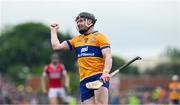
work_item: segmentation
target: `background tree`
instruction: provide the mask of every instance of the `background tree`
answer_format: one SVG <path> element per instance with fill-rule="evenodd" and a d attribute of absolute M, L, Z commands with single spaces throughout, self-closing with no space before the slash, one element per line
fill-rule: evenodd
<path fill-rule="evenodd" d="M 158 65 L 153 69 L 146 70 L 145 74 L 154 75 L 154 76 L 157 75 L 168 75 L 170 76 L 174 74 L 180 75 L 180 49 L 176 48 L 167 48 L 165 52 L 164 53 L 164 57 L 167 57 L 169 60 L 169 62 L 163 63 L 161 63 Z"/>
<path fill-rule="evenodd" d="M 124 60 L 124 59 L 114 55 L 112 58 L 113 61 L 112 70 L 111 72 L 117 69 L 121 66 L 127 62 L 127 61 Z M 137 67 L 130 65 L 130 66 L 120 71 L 121 74 L 132 75 L 138 75 L 139 73 L 139 71 Z"/>
<path fill-rule="evenodd" d="M 43 65 L 47 63 L 49 63 L 49 58 L 53 51 L 51 47 L 50 40 L 50 32 L 49 27 L 45 26 L 44 24 L 38 23 L 23 23 L 25 24 L 20 24 L 15 26 L 10 29 L 3 30 L 0 36 L 0 71 L 6 73 L 9 67 L 14 66 L 20 64 L 26 66 L 30 68 L 30 70 L 34 67 L 42 66 Z M 75 58 L 72 52 L 62 52 L 60 53 L 59 53 L 63 63 L 64 63 L 67 68 L 67 70 L 72 70 L 73 68 L 72 64 L 74 64 Z M 68 34 L 58 33 L 59 36 L 61 41 L 66 39 L 70 39 L 72 37 Z"/>
<path fill-rule="evenodd" d="M 15 26 L 10 27 L 6 27 L 6 29 L 2 30 L 0 36 L 0 72 L 10 77 L 14 83 L 19 84 L 23 84 L 26 82 L 26 78 L 28 74 L 40 76 L 42 72 L 44 65 L 50 62 L 50 55 L 54 52 L 52 49 L 50 42 L 50 28 L 47 26 L 41 23 L 35 23 L 29 22 L 27 23 L 19 24 Z M 69 71 L 73 71 L 74 67 L 73 67 L 75 60 L 74 51 L 73 53 L 69 52 L 62 52 L 60 53 L 59 53 L 62 63 L 64 63 L 67 70 Z M 70 34 L 66 33 L 67 34 L 60 33 L 58 32 L 59 39 L 62 41 L 71 38 Z"/>
<path fill-rule="evenodd" d="M 180 48 L 174 48 L 168 47 L 166 50 L 164 55 L 169 57 L 172 61 L 176 60 L 180 60 Z"/>

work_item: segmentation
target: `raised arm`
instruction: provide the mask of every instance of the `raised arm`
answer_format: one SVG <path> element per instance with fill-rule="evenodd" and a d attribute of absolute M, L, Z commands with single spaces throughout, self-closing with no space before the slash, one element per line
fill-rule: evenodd
<path fill-rule="evenodd" d="M 61 44 L 59 40 L 58 41 L 57 31 L 59 27 L 58 24 L 53 24 L 50 26 L 51 30 L 51 43 L 53 50 L 63 51 L 68 50 L 69 50 L 69 47 L 66 41 L 63 41 Z"/>

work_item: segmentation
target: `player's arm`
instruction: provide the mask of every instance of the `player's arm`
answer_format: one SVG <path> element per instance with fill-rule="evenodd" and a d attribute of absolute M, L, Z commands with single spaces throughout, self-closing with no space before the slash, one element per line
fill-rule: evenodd
<path fill-rule="evenodd" d="M 46 82 L 46 76 L 47 78 L 46 70 L 46 66 L 43 71 L 43 73 L 41 77 L 41 83 L 42 91 L 45 95 L 47 93 Z"/>
<path fill-rule="evenodd" d="M 105 58 L 104 67 L 103 73 L 101 77 L 101 78 L 104 82 L 108 82 L 110 78 L 110 73 L 109 75 L 112 65 L 112 56 L 110 48 L 104 48 L 106 49 L 102 49 L 102 53 L 104 58 Z"/>
<path fill-rule="evenodd" d="M 66 88 L 69 88 L 70 81 L 68 73 L 67 74 L 66 70 L 64 70 L 62 75 L 63 75 L 64 80 L 64 84 Z"/>
<path fill-rule="evenodd" d="M 61 44 L 59 40 L 58 41 L 57 31 L 59 27 L 58 24 L 53 24 L 50 26 L 51 30 L 51 43 L 53 50 L 63 51 L 68 50 L 69 50 L 69 47 L 66 41 L 63 41 Z"/>
<path fill-rule="evenodd" d="M 104 64 L 104 68 L 103 73 L 101 77 L 101 79 L 105 82 L 109 81 L 110 77 L 110 73 L 109 75 L 112 65 L 112 56 L 109 42 L 107 38 L 103 35 L 98 35 L 100 36 L 96 38 L 98 38 L 98 40 L 101 50 L 102 54 L 105 60 Z"/>
<path fill-rule="evenodd" d="M 101 78 L 104 82 L 108 82 L 110 78 L 110 73 L 109 75 L 112 65 L 112 56 L 110 48 L 104 48 L 106 49 L 102 49 L 102 53 L 104 58 L 105 58 L 104 67 L 103 73 L 101 77 Z"/>
<path fill-rule="evenodd" d="M 105 63 L 104 66 L 105 64 L 104 68 L 103 73 L 110 73 L 110 72 L 112 65 L 112 54 L 110 48 L 104 48 L 106 49 L 102 49 L 102 53 L 104 58 L 105 58 Z"/>

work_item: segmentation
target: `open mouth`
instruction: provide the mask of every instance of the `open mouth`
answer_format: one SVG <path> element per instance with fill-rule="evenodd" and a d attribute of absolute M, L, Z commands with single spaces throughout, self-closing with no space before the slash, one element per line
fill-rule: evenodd
<path fill-rule="evenodd" d="M 79 31 L 80 30 L 84 30 L 86 28 L 83 26 L 78 26 Z"/>

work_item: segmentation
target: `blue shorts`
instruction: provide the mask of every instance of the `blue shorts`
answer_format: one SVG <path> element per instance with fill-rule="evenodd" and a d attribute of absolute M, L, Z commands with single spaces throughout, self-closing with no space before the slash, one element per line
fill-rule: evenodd
<path fill-rule="evenodd" d="M 99 80 L 102 74 L 97 74 L 95 75 L 94 75 L 90 77 L 86 78 L 80 82 L 80 91 L 81 99 L 82 103 L 83 101 L 88 99 L 94 96 L 94 89 L 90 89 L 86 88 L 85 84 L 86 86 L 86 83 L 91 82 L 97 80 Z M 109 88 L 109 82 L 105 82 L 107 83 L 103 83 L 103 87 Z"/>

